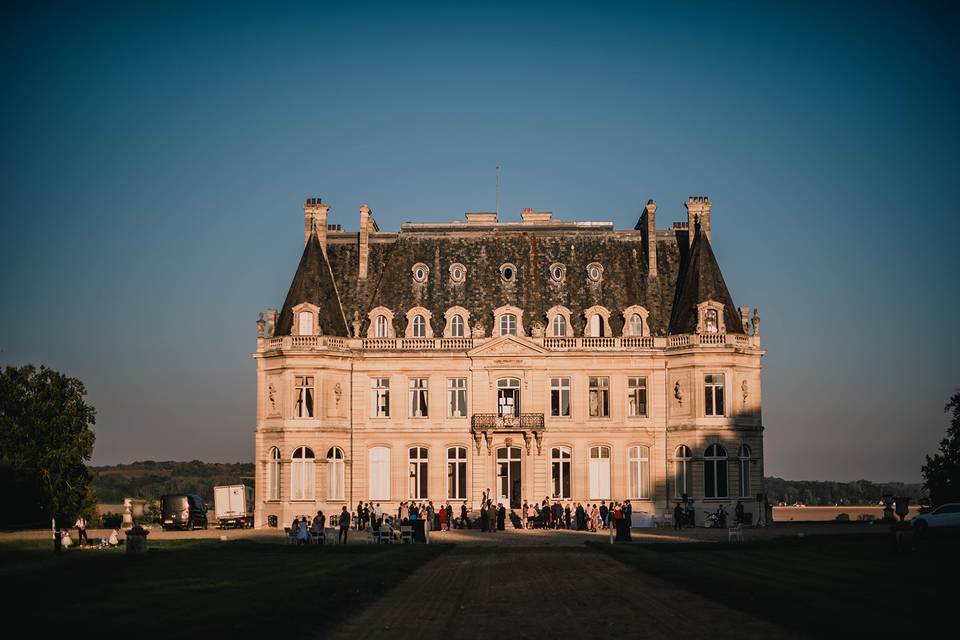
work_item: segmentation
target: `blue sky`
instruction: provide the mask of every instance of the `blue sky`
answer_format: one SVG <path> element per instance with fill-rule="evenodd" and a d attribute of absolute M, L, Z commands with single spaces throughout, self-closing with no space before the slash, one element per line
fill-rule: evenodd
<path fill-rule="evenodd" d="M 562 219 L 605 220 L 630 229 L 647 199 L 657 200 L 659 226 L 685 218 L 682 202 L 691 194 L 711 196 L 713 244 L 737 305 L 759 306 L 765 347 L 764 407 L 766 471 L 789 478 L 918 481 L 924 453 L 934 450 L 947 424 L 941 408 L 960 381 L 956 260 L 960 197 L 957 193 L 960 92 L 957 10 L 944 3 L 686 3 L 673 7 L 591 3 L 380 4 L 98 3 L 10 3 L 0 8 L 1 143 L 0 364 L 42 363 L 82 378 L 98 411 L 96 464 L 151 459 L 250 460 L 253 446 L 255 319 L 259 309 L 280 305 L 300 256 L 303 198 L 318 195 L 333 206 L 331 221 L 355 230 L 360 204 L 369 202 L 382 229 L 394 230 L 405 220 L 447 220 L 494 206 L 494 166 L 503 165 L 502 218 L 518 218 L 522 207 L 551 210 Z"/>

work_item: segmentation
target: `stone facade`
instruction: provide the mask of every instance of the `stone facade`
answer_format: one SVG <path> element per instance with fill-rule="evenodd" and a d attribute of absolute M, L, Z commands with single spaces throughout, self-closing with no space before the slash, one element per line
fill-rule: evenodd
<path fill-rule="evenodd" d="M 734 306 L 709 242 L 710 199 L 698 196 L 687 201 L 688 221 L 657 231 L 651 200 L 633 230 L 614 230 L 612 224 L 555 221 L 549 212 L 524 211 L 522 223 L 502 223 L 492 214 L 468 214 L 466 223 L 403 224 L 399 233 L 380 232 L 367 205 L 360 208 L 360 233 L 344 232 L 327 223 L 329 207 L 313 197 L 305 203 L 305 249 L 282 309 L 261 315 L 257 337 L 256 526 L 275 516 L 281 526 L 297 516 L 373 500 L 390 512 L 403 500 L 431 500 L 476 508 L 485 489 L 514 508 L 524 500 L 593 503 L 631 498 L 635 510 L 663 516 L 685 492 L 695 501 L 698 519 L 721 502 L 731 511 L 738 498 L 755 515 L 763 476 L 759 315 Z"/>

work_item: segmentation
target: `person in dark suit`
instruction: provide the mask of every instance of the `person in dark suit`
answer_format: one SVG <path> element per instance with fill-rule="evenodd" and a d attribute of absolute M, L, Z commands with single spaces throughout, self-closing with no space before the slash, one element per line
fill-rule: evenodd
<path fill-rule="evenodd" d="M 571 529 L 571 510 L 569 504 L 567 504 L 564 509 L 564 525 L 567 530 Z"/>
<path fill-rule="evenodd" d="M 471 528 L 466 505 L 462 503 L 461 507 L 460 518 L 460 528 Z"/>
<path fill-rule="evenodd" d="M 609 511 L 605 501 L 603 501 L 600 506 L 599 511 L 601 522 L 601 528 L 607 528 Z"/>
<path fill-rule="evenodd" d="M 505 508 L 502 503 L 500 503 L 497 510 L 497 530 L 504 531 L 505 529 L 505 524 L 506 512 Z"/>
<path fill-rule="evenodd" d="M 488 532 L 489 518 L 488 508 L 486 502 L 483 502 L 481 506 L 480 512 L 481 532 Z"/>
<path fill-rule="evenodd" d="M 674 529 L 678 530 L 683 528 L 683 523 L 684 515 L 683 510 L 679 502 L 675 506 L 673 513 L 674 525 Z"/>
<path fill-rule="evenodd" d="M 563 514 L 563 508 L 559 502 L 555 502 L 552 509 L 554 528 L 560 528 Z"/>

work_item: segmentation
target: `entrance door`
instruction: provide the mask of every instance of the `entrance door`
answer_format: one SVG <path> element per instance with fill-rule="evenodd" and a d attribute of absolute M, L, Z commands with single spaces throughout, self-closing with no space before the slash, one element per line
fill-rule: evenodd
<path fill-rule="evenodd" d="M 521 507 L 522 498 L 521 493 L 521 449 L 517 447 L 502 447 L 497 449 L 497 482 L 498 500 L 511 509 L 517 509 Z"/>

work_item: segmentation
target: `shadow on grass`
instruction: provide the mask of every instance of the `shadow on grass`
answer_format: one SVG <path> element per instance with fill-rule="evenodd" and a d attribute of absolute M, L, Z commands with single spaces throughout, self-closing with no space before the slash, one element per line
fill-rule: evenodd
<path fill-rule="evenodd" d="M 960 535 L 950 532 L 932 536 L 898 551 L 891 535 L 825 535 L 785 538 L 743 543 L 706 543 L 684 544 L 668 543 L 613 545 L 588 542 L 588 546 L 637 569 L 724 604 L 779 625 L 819 637 L 856 633 L 860 634 L 916 632 L 930 613 L 952 609 L 956 602 L 956 578 L 960 563 L 957 552 Z M 735 619 L 719 623 L 736 625 Z"/>
<path fill-rule="evenodd" d="M 238 541 L 193 540 L 189 541 L 157 541 L 146 556 L 128 557 L 120 550 L 73 549 L 57 557 L 50 550 L 49 540 L 0 544 L 0 579 L 6 587 L 5 605 L 27 628 L 138 631 L 172 638 L 212 634 L 217 637 L 238 633 L 292 634 L 297 637 L 320 635 L 340 620 L 360 610 L 390 590 L 416 569 L 452 549 L 454 545 L 301 547 Z"/>

